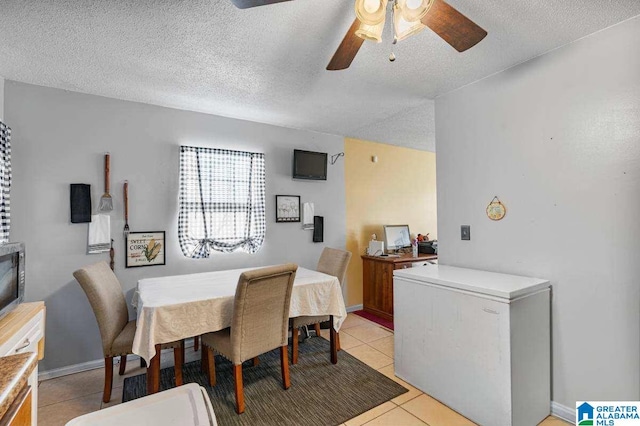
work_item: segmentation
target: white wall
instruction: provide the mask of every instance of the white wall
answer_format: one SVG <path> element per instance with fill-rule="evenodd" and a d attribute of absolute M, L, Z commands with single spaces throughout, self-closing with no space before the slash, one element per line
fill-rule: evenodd
<path fill-rule="evenodd" d="M 639 400 L 640 392 L 640 136 L 640 16 L 436 99 L 437 180 L 439 253 L 441 263 L 550 279 L 553 286 L 552 319 L 552 400 L 573 409 L 576 400 Z M 503 221 L 493 222 L 485 216 L 485 207 L 496 194 L 509 209 Z M 471 241 L 460 241 L 461 224 L 471 225 Z"/>
<path fill-rule="evenodd" d="M 71 273 L 81 266 L 109 258 L 108 254 L 86 255 L 88 224 L 70 224 L 69 183 L 90 183 L 94 210 L 103 191 L 103 153 L 111 152 L 111 185 L 115 208 L 111 215 L 112 236 L 115 240 L 116 271 L 129 300 L 138 278 L 280 263 L 290 261 L 314 269 L 323 246 L 345 247 L 344 160 L 328 166 L 328 181 L 294 181 L 291 177 L 293 148 L 322 151 L 332 154 L 344 151 L 343 137 L 290 129 L 70 92 L 6 81 L 6 117 L 13 130 L 12 241 L 25 241 L 27 249 L 26 297 L 29 301 L 44 300 L 47 308 L 46 354 L 40 370 L 48 370 L 102 358 L 101 347 L 97 324 L 84 294 Z M 217 254 L 208 259 L 193 260 L 183 257 L 178 245 L 177 236 L 179 144 L 188 144 L 264 152 L 266 160 L 267 210 L 267 231 L 265 244 L 257 254 Z M 124 261 L 122 184 L 126 178 L 130 184 L 130 226 L 132 231 L 166 230 L 167 266 L 124 269 Z M 302 231 L 300 223 L 275 223 L 275 194 L 302 195 L 302 201 L 314 201 L 317 214 L 325 217 L 324 244 L 313 243 L 311 231 Z"/>
<path fill-rule="evenodd" d="M 411 107 L 399 113 L 381 120 L 374 124 L 369 124 L 354 131 L 349 136 L 360 139 L 379 142 L 387 144 L 427 151 L 431 152 L 435 152 L 435 102 L 432 100 L 426 100 L 416 107 Z"/>

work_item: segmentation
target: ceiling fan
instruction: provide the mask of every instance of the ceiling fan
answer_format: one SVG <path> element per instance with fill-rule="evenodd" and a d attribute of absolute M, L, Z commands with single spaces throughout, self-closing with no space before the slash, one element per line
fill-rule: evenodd
<path fill-rule="evenodd" d="M 355 57 L 365 39 L 380 42 L 389 3 L 393 15 L 394 37 L 393 44 L 428 27 L 460 53 L 478 44 L 488 33 L 443 0 L 355 0 L 356 18 L 343 39 L 328 65 L 327 70 L 342 70 L 348 68 Z M 278 3 L 291 0 L 231 0 L 235 6 L 242 9 Z M 394 60 L 393 53 L 389 60 Z"/>

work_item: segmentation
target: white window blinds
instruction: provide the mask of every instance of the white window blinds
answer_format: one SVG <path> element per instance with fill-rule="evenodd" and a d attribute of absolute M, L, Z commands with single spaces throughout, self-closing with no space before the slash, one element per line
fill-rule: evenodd
<path fill-rule="evenodd" d="M 264 154 L 208 148 L 181 146 L 180 163 L 180 188 L 178 233 L 181 250 L 185 256 L 193 258 L 208 258 L 211 251 L 230 252 L 240 250 L 251 253 L 257 252 L 263 244 L 265 235 L 265 179 Z"/>

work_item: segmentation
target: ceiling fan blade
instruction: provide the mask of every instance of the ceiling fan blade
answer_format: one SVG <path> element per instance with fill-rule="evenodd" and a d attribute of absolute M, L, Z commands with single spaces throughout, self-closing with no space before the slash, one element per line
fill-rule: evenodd
<path fill-rule="evenodd" d="M 364 41 L 364 39 L 354 34 L 360 25 L 360 20 L 355 19 L 332 58 L 326 69 L 329 70 L 342 70 L 348 68 L 352 62 Z"/>
<path fill-rule="evenodd" d="M 487 35 L 486 31 L 463 15 L 443 0 L 436 0 L 426 15 L 420 21 L 428 27 L 458 51 L 462 52 L 474 46 L 478 43 Z"/>
<path fill-rule="evenodd" d="M 289 0 L 231 0 L 236 7 L 240 9 L 245 9 L 260 6 L 266 5 L 273 4 L 286 1 L 291 1 Z"/>

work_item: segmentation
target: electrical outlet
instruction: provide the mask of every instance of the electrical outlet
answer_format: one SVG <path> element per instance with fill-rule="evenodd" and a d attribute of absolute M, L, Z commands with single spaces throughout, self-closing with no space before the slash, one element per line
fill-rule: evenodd
<path fill-rule="evenodd" d="M 461 225 L 461 240 L 470 240 L 470 225 Z"/>

